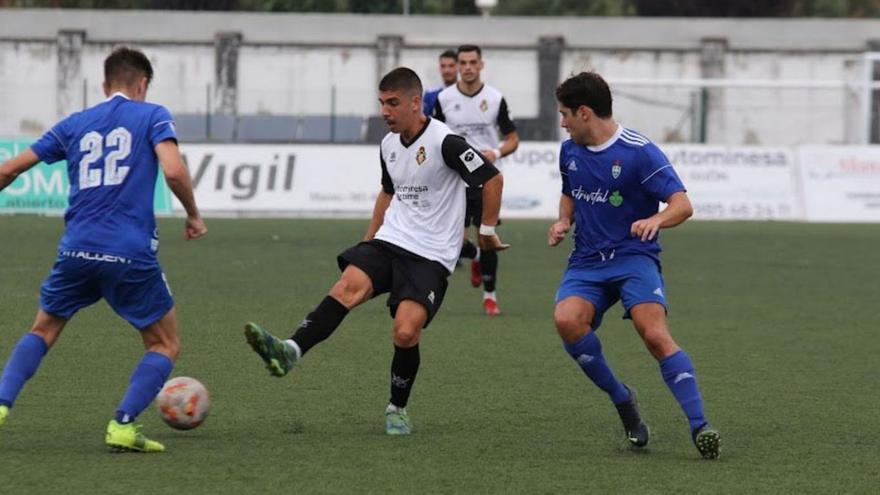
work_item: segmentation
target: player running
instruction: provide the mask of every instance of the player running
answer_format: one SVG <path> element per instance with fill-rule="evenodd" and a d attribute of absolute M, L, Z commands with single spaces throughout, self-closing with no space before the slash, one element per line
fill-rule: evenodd
<path fill-rule="evenodd" d="M 707 422 L 693 364 L 688 355 L 674 341 L 667 326 L 665 289 L 660 267 L 658 233 L 661 228 L 675 227 L 691 216 L 693 211 L 684 186 L 666 157 L 657 146 L 638 133 L 624 128 L 613 119 L 611 93 L 605 81 L 595 72 L 583 72 L 564 81 L 556 90 L 562 126 L 571 136 L 561 146 L 559 163 L 562 180 L 559 220 L 549 228 L 548 243 L 557 246 L 575 225 L 575 247 L 556 295 L 555 323 L 566 350 L 593 382 L 610 396 L 617 409 L 630 444 L 642 448 L 649 442 L 649 429 L 640 416 L 635 391 L 617 379 L 606 362 L 596 332 L 606 311 L 619 300 L 651 354 L 659 362 L 661 375 L 688 419 L 693 441 L 704 459 L 717 459 L 720 453 L 720 435 Z M 659 202 L 667 203 L 667 208 L 658 213 Z"/>

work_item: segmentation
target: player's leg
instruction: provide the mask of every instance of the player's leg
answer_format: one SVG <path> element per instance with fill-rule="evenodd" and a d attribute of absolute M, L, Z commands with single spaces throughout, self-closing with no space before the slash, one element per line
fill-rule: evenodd
<path fill-rule="evenodd" d="M 289 339 L 281 340 L 254 323 L 247 323 L 245 333 L 249 344 L 264 360 L 271 374 L 278 377 L 286 375 L 301 358 L 313 347 L 330 337 L 347 315 L 350 310 L 372 297 L 372 284 L 368 275 L 362 269 L 350 264 L 319 305 L 305 317 Z"/>
<path fill-rule="evenodd" d="M 391 369 L 391 397 L 385 413 L 387 434 L 394 435 L 410 434 L 411 424 L 406 408 L 419 366 L 419 342 L 422 329 L 428 326 L 441 306 L 448 286 L 449 273 L 444 266 L 437 262 L 428 260 L 397 248 L 392 248 L 395 254 L 392 263 L 392 284 L 388 302 L 394 321 L 393 331 L 394 353 Z"/>
<path fill-rule="evenodd" d="M 165 450 L 162 444 L 146 437 L 134 421 L 149 405 L 155 398 L 170 375 L 180 350 L 178 324 L 175 311 L 172 307 L 163 317 L 141 330 L 141 335 L 146 352 L 132 374 L 125 394 L 118 406 L 113 420 L 108 424 L 105 441 L 114 451 L 161 452 Z"/>
<path fill-rule="evenodd" d="M 498 252 L 494 251 L 486 251 L 482 253 L 480 262 L 482 273 L 482 279 L 484 291 L 483 294 L 483 305 L 485 314 L 491 316 L 501 315 L 496 290 L 498 266 Z"/>
<path fill-rule="evenodd" d="M 615 376 L 604 356 L 601 343 L 595 331 L 601 323 L 602 315 L 607 308 L 616 302 L 616 298 L 598 284 L 581 279 L 582 273 L 576 270 L 568 270 L 557 294 L 557 302 L 554 314 L 555 324 L 566 351 L 595 385 L 606 392 L 617 410 L 623 424 L 628 441 L 634 446 L 643 447 L 648 443 L 650 434 L 648 428 L 641 419 L 635 393 Z"/>
<path fill-rule="evenodd" d="M 466 190 L 466 203 L 464 225 L 464 239 L 462 249 L 460 254 L 460 258 L 467 258 L 471 259 L 470 270 L 470 282 L 473 287 L 479 287 L 482 281 L 481 257 L 482 253 L 477 244 L 473 242 L 468 238 L 467 233 L 468 227 L 473 226 L 477 229 L 480 225 L 482 188 L 474 188 L 468 187 Z"/>
<path fill-rule="evenodd" d="M 25 334 L 16 344 L 0 378 L 0 427 L 4 424 L 17 397 L 27 381 L 35 374 L 48 350 L 57 340 L 68 320 L 47 313 L 41 309 L 38 312 L 30 332 Z"/>
<path fill-rule="evenodd" d="M 12 406 L 26 381 L 30 379 L 36 371 L 49 348 L 54 345 L 68 320 L 79 310 L 92 304 L 101 298 L 100 290 L 94 274 L 97 270 L 96 262 L 59 256 L 56 260 L 49 275 L 41 286 L 40 297 L 40 306 L 31 331 L 20 339 L 8 361 L 0 378 L 0 423 L 4 422 Z"/>
<path fill-rule="evenodd" d="M 696 378 L 694 367 L 687 353 L 676 344 L 668 328 L 666 313 L 665 287 L 658 264 L 652 259 L 647 257 L 634 257 L 627 261 L 627 277 L 622 284 L 621 293 L 627 317 L 631 318 L 637 331 L 651 354 L 659 363 L 662 377 L 688 419 L 690 425 L 692 436 L 704 458 L 717 458 L 720 452 L 720 437 L 716 431 L 710 428 L 704 413 L 703 402 Z M 701 442 L 697 443 L 697 437 L 702 433 Z"/>
<path fill-rule="evenodd" d="M 703 458 L 714 459 L 720 455 L 720 435 L 710 427 L 704 413 L 704 407 L 693 364 L 688 354 L 677 346 L 670 334 L 667 323 L 665 309 L 662 305 L 655 303 L 642 303 L 631 308 L 630 313 L 636 328 L 649 351 L 659 362 L 662 377 L 689 421 L 692 437 Z"/>
<path fill-rule="evenodd" d="M 170 375 L 180 350 L 178 325 L 172 295 L 160 266 L 156 263 L 135 263 L 126 264 L 107 264 L 102 267 L 101 289 L 104 297 L 113 310 L 139 331 L 145 349 L 145 353 L 131 374 L 127 389 L 106 429 L 105 442 L 114 452 L 161 452 L 166 450 L 161 443 L 148 439 L 141 431 L 135 420 L 152 402 Z"/>
<path fill-rule="evenodd" d="M 480 256 L 480 262 L 481 279 L 483 286 L 483 303 L 484 313 L 489 316 L 496 316 L 501 314 L 498 302 L 496 291 L 499 256 L 497 251 L 483 251 Z M 474 226 L 479 227 L 482 221 L 482 191 L 479 189 L 480 195 L 473 199 L 474 219 Z"/>
<path fill-rule="evenodd" d="M 555 308 L 554 317 L 557 330 L 563 341 L 564 348 L 596 386 L 606 392 L 615 404 L 627 401 L 630 397 L 630 393 L 624 384 L 617 379 L 604 357 L 600 340 L 591 327 L 591 323 L 596 315 L 596 310 L 593 303 L 579 296 L 570 296 L 558 302 Z"/>
<path fill-rule="evenodd" d="M 254 323 L 248 323 L 245 328 L 245 333 L 248 343 L 264 361 L 271 374 L 278 377 L 286 375 L 298 361 L 313 347 L 328 338 L 337 329 L 350 310 L 370 299 L 376 294 L 384 292 L 390 280 L 390 259 L 384 248 L 380 243 L 372 241 L 360 243 L 342 253 L 337 260 L 342 272 L 341 276 L 318 306 L 304 318 L 291 337 L 286 340 L 281 340 Z"/>
<path fill-rule="evenodd" d="M 393 329 L 394 354 L 391 366 L 391 396 L 385 413 L 386 425 L 386 433 L 390 435 L 406 435 L 410 433 L 412 426 L 406 408 L 419 367 L 420 363 L 419 343 L 421 331 L 428 319 L 428 312 L 422 304 L 411 300 L 404 300 L 398 306 L 395 315 Z"/>

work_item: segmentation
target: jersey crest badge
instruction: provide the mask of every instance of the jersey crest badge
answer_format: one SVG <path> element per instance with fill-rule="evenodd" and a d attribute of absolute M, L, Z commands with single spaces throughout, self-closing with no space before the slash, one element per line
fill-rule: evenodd
<path fill-rule="evenodd" d="M 418 150 L 417 151 L 416 156 L 415 158 L 418 165 L 420 165 L 425 162 L 426 158 L 426 151 L 424 147 L 425 146 L 420 146 Z"/>
<path fill-rule="evenodd" d="M 483 99 L 480 104 L 479 107 L 481 111 L 486 112 L 488 109 L 488 104 L 486 100 L 484 99 Z"/>
<path fill-rule="evenodd" d="M 617 179 L 620 175 L 622 171 L 622 165 L 620 161 L 616 160 L 613 164 L 611 171 L 612 173 L 612 178 Z"/>

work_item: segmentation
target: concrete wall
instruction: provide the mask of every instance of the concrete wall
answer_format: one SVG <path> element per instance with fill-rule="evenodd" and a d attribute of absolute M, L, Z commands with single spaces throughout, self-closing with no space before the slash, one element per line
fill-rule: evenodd
<path fill-rule="evenodd" d="M 505 93 L 513 113 L 539 138 L 557 138 L 554 103 L 543 93 L 552 93 L 552 81 L 584 69 L 597 70 L 612 82 L 618 119 L 659 141 L 701 141 L 725 144 L 859 143 L 863 140 L 862 93 L 857 89 L 701 89 L 685 86 L 615 84 L 615 80 L 669 78 L 788 79 L 847 81 L 859 85 L 864 74 L 861 57 L 873 39 L 880 37 L 880 20 L 757 20 L 597 18 L 504 18 L 280 14 L 6 9 L 0 13 L 0 135 L 37 135 L 68 113 L 101 100 L 101 62 L 112 47 L 124 43 L 142 47 L 153 62 L 157 74 L 149 97 L 177 113 L 280 114 L 343 114 L 369 116 L 376 113 L 375 88 L 381 73 L 399 64 L 415 68 L 429 88 L 440 83 L 436 67 L 438 52 L 468 41 L 484 46 L 485 80 Z M 552 63 L 553 50 L 538 53 L 542 40 L 562 38 L 557 64 Z"/>

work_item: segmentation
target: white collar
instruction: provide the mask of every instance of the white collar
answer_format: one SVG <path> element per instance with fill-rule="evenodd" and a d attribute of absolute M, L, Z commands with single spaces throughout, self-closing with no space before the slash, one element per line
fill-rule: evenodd
<path fill-rule="evenodd" d="M 589 151 L 595 152 L 599 152 L 603 151 L 608 148 L 615 143 L 622 133 L 623 129 L 622 125 L 618 123 L 617 128 L 614 134 L 605 142 L 599 145 L 595 146 L 586 146 Z"/>
<path fill-rule="evenodd" d="M 116 97 L 116 96 L 120 96 L 128 100 L 132 99 L 120 91 L 117 91 L 108 97 L 105 101 L 109 101 Z"/>

